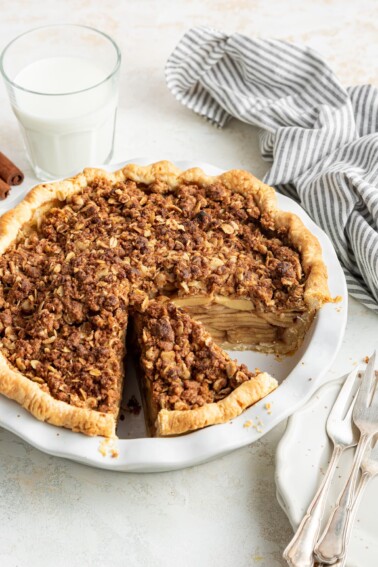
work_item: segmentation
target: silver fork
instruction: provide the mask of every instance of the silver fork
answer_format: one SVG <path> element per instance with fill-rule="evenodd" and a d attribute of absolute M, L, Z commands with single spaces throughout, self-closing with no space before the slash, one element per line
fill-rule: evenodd
<path fill-rule="evenodd" d="M 376 353 L 374 352 L 366 368 L 353 411 L 353 419 L 361 434 L 354 458 L 352 470 L 348 480 L 329 519 L 325 529 L 315 549 L 315 554 L 318 561 L 328 564 L 334 564 L 342 560 L 346 553 L 347 527 L 362 459 L 367 448 L 372 442 L 374 436 L 378 431 L 378 395 L 375 395 L 377 382 L 375 371 L 375 363 Z"/>
<path fill-rule="evenodd" d="M 357 512 L 366 488 L 370 481 L 376 476 L 378 476 L 378 442 L 376 442 L 373 449 L 368 448 L 361 464 L 361 478 L 357 487 L 353 503 L 349 514 L 345 531 L 345 550 L 343 555 L 333 567 L 344 567 L 345 565 L 347 554 L 347 548 Z"/>
<path fill-rule="evenodd" d="M 348 375 L 327 420 L 327 433 L 334 445 L 333 452 L 326 474 L 296 533 L 282 555 L 291 567 L 312 567 L 314 563 L 313 551 L 319 534 L 325 504 L 330 485 L 338 462 L 343 451 L 357 444 L 357 435 L 352 423 L 352 412 L 355 398 L 358 367 Z"/>

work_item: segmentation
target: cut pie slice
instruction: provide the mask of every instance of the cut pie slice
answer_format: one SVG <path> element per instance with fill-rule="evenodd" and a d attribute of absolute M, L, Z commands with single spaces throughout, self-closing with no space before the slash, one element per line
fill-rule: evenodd
<path fill-rule="evenodd" d="M 176 306 L 166 296 L 151 300 L 146 299 L 135 306 L 134 318 L 136 339 L 140 356 L 140 365 L 142 373 L 142 389 L 144 396 L 145 412 L 149 420 L 148 424 L 153 434 L 164 436 L 180 434 L 215 424 L 223 423 L 240 415 L 244 410 L 264 397 L 277 387 L 277 381 L 266 373 L 258 371 L 252 372 L 246 366 L 231 359 L 228 354 L 217 345 L 201 324 L 195 321 L 185 312 Z"/>

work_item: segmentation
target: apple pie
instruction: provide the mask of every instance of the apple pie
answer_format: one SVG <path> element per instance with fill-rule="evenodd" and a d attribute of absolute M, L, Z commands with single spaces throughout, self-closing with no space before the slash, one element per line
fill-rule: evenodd
<path fill-rule="evenodd" d="M 136 292 L 150 299 L 163 295 L 185 314 L 164 303 L 161 308 L 191 325 L 196 332 L 229 349 L 252 349 L 280 354 L 291 353 L 299 347 L 315 315 L 324 303 L 331 301 L 319 243 L 297 216 L 277 209 L 275 191 L 245 171 L 232 170 L 213 178 L 196 168 L 182 172 L 169 162 L 159 162 L 149 166 L 129 165 L 114 173 L 89 168 L 72 179 L 36 186 L 16 208 L 3 215 L 0 222 L 0 392 L 19 403 L 39 419 L 89 434 L 111 436 L 115 432 L 124 378 L 127 323 L 135 318 L 139 329 L 146 317 L 132 309 L 130 299 Z M 153 415 L 158 410 L 156 429 L 160 435 L 165 431 L 158 417 L 168 412 L 198 412 L 199 407 L 171 408 L 156 400 L 148 406 Z M 226 364 L 227 355 L 211 343 L 211 362 Z M 202 407 L 220 404 L 213 384 Z M 247 384 L 258 378 L 244 368 Z M 203 425 L 212 423 L 204 418 Z"/>

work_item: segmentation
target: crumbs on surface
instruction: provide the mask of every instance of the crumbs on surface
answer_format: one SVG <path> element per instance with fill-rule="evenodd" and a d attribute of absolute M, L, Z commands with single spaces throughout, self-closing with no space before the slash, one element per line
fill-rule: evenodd
<path fill-rule="evenodd" d="M 98 450 L 101 454 L 103 457 L 107 457 L 109 454 L 112 458 L 116 458 L 119 456 L 119 452 L 117 446 L 118 441 L 118 437 L 114 436 L 115 437 L 105 438 L 101 439 L 100 443 L 99 444 Z"/>
<path fill-rule="evenodd" d="M 367 365 L 369 362 L 370 358 L 369 356 L 365 356 L 363 360 L 363 363 L 364 361 Z"/>
<path fill-rule="evenodd" d="M 101 440 L 99 444 L 98 450 L 104 458 L 105 456 L 106 458 L 107 453 L 106 449 L 109 442 L 109 438 L 105 438 Z"/>
<path fill-rule="evenodd" d="M 271 415 L 272 411 L 271 412 L 272 406 L 272 404 L 268 402 L 267 402 L 264 407 L 267 411 L 268 415 Z"/>
<path fill-rule="evenodd" d="M 258 418 L 256 418 L 256 422 L 255 424 L 254 420 L 250 420 L 246 421 L 243 425 L 244 428 L 249 428 L 251 427 L 256 430 L 256 432 L 261 433 L 264 431 L 262 430 L 263 422 Z"/>

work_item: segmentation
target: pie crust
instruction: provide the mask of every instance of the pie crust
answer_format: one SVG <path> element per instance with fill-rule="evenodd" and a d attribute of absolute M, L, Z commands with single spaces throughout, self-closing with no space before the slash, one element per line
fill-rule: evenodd
<path fill-rule="evenodd" d="M 333 301 L 329 293 L 327 281 L 327 271 L 322 258 L 319 242 L 296 215 L 278 210 L 274 189 L 266 185 L 245 171 L 232 170 L 215 177 L 206 176 L 198 167 L 183 172 L 166 160 L 147 166 L 131 164 L 113 173 L 89 167 L 75 177 L 58 182 L 41 184 L 34 188 L 20 204 L 0 218 L 0 256 L 5 253 L 16 239 L 21 229 L 31 224 L 39 224 L 45 213 L 60 202 L 64 203 L 67 198 L 83 190 L 96 180 L 101 179 L 113 184 L 130 180 L 145 186 L 153 184 L 162 187 L 161 192 L 173 190 L 181 184 L 191 184 L 206 187 L 218 182 L 228 189 L 245 196 L 252 195 L 255 204 L 262 214 L 268 215 L 274 229 L 285 232 L 291 245 L 299 254 L 304 277 L 303 301 L 306 309 L 312 318 L 324 303 Z M 0 393 L 16 401 L 38 419 L 90 435 L 111 436 L 115 434 L 116 414 L 70 405 L 54 398 L 10 363 L 0 349 Z M 195 423 L 200 427 L 226 420 L 243 408 L 246 402 L 262 395 L 265 387 L 263 382 L 253 392 L 250 385 L 244 384 L 221 403 L 210 404 L 206 411 L 202 408 L 188 411 L 166 413 L 162 410 L 159 425 L 159 432 L 188 429 L 184 422 Z"/>
<path fill-rule="evenodd" d="M 253 381 L 247 381 L 234 390 L 230 395 L 218 402 L 209 404 L 195 409 L 180 411 L 179 410 L 169 411 L 164 409 L 159 412 L 157 419 L 157 434 L 163 436 L 180 434 L 212 425 L 224 423 L 236 417 L 249 407 L 266 396 L 277 387 L 277 381 L 265 372 L 260 372 Z"/>

